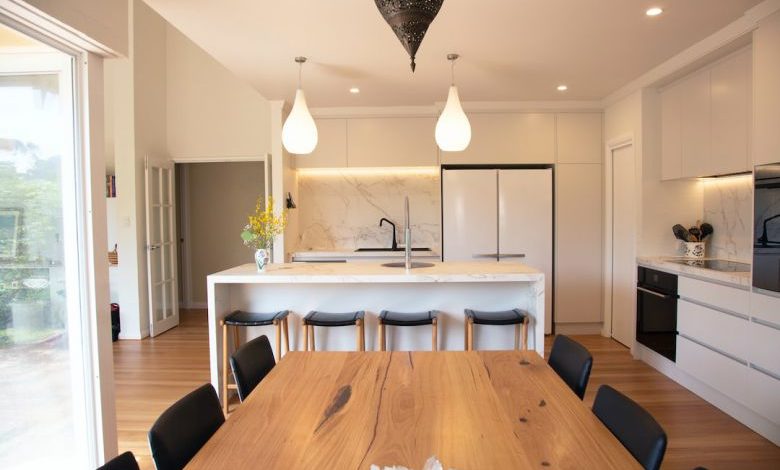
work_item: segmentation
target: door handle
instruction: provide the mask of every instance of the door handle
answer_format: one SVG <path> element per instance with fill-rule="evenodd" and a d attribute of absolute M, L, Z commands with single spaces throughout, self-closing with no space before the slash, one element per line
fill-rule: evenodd
<path fill-rule="evenodd" d="M 160 245 L 158 244 L 151 244 L 153 245 L 148 245 L 148 250 L 151 251 L 152 251 L 156 250 L 160 248 Z"/>
<path fill-rule="evenodd" d="M 653 291 L 639 286 L 637 286 L 637 290 L 641 291 L 642 292 L 650 294 L 663 299 L 667 299 L 671 297 L 670 296 Z"/>
<path fill-rule="evenodd" d="M 485 258 L 493 258 L 498 259 L 498 253 L 484 253 L 482 254 L 474 254 L 473 253 L 472 258 L 476 259 Z"/>
<path fill-rule="evenodd" d="M 525 258 L 526 255 L 523 253 L 515 253 L 511 254 L 500 254 L 498 255 L 499 259 L 506 258 Z"/>

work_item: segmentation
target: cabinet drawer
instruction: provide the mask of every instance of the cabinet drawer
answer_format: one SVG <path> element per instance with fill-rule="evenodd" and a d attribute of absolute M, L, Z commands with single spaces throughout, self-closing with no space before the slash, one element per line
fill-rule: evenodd
<path fill-rule="evenodd" d="M 747 359 L 752 363 L 780 377 L 780 330 L 754 322 L 750 322 L 748 336 L 750 344 L 750 353 Z M 778 395 L 778 407 L 780 407 L 780 395 Z"/>
<path fill-rule="evenodd" d="M 678 311 L 677 328 L 680 333 L 693 338 L 743 360 L 747 360 L 748 356 L 746 340 L 749 324 L 748 320 L 692 303 L 681 299 L 678 303 Z"/>
<path fill-rule="evenodd" d="M 776 297 L 753 292 L 750 296 L 750 313 L 751 317 L 758 318 L 764 321 L 780 326 L 780 297 Z"/>
<path fill-rule="evenodd" d="M 749 369 L 748 374 L 749 404 L 747 404 L 749 408 L 776 424 L 780 424 L 780 381 L 775 378 L 754 369 Z"/>
<path fill-rule="evenodd" d="M 747 366 L 703 346 L 678 335 L 677 344 L 676 362 L 678 367 L 694 377 L 735 400 L 747 405 L 748 400 L 746 394 L 745 387 L 749 370 Z"/>
<path fill-rule="evenodd" d="M 744 315 L 748 315 L 749 305 L 749 291 L 681 276 L 680 275 L 678 283 L 678 291 L 681 298 L 686 298 Z"/>

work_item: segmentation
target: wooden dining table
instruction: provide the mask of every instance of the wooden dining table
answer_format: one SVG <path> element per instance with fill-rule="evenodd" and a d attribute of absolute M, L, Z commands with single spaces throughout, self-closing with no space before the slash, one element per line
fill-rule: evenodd
<path fill-rule="evenodd" d="M 396 465 L 420 470 L 428 458 L 435 455 L 447 470 L 540 468 L 637 469 L 641 466 L 535 351 L 474 351 L 470 352 L 289 352 L 187 465 L 187 469 L 369 469 L 372 464 L 382 467 Z"/>

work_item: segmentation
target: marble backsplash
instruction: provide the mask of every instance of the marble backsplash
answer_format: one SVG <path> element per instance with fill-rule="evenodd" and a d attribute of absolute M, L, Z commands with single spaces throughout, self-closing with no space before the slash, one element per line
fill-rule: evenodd
<path fill-rule="evenodd" d="M 708 251 L 707 256 L 748 262 L 752 259 L 753 215 L 752 209 L 753 199 L 753 186 L 752 175 L 710 179 L 703 182 L 703 220 L 713 225 L 714 231 L 708 242 Z"/>
<path fill-rule="evenodd" d="M 379 228 L 379 220 L 384 216 L 396 224 L 399 247 L 403 241 L 404 195 L 410 198 L 410 218 L 412 230 L 412 243 L 414 247 L 428 247 L 440 253 L 441 218 L 440 199 L 440 179 L 438 171 L 427 169 L 404 171 L 385 170 L 371 171 L 357 171 L 346 169 L 310 173 L 301 170 L 298 175 L 298 213 L 299 235 L 297 251 L 314 250 L 351 250 L 363 247 L 390 247 L 392 228 L 387 225 Z"/>

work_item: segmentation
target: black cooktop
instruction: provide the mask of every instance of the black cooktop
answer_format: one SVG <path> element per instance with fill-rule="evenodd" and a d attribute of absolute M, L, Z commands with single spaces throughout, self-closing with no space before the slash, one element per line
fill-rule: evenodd
<path fill-rule="evenodd" d="M 717 260 L 705 259 L 701 260 L 695 259 L 674 259 L 669 261 L 678 264 L 725 272 L 750 272 L 750 264 L 724 260 Z"/>

